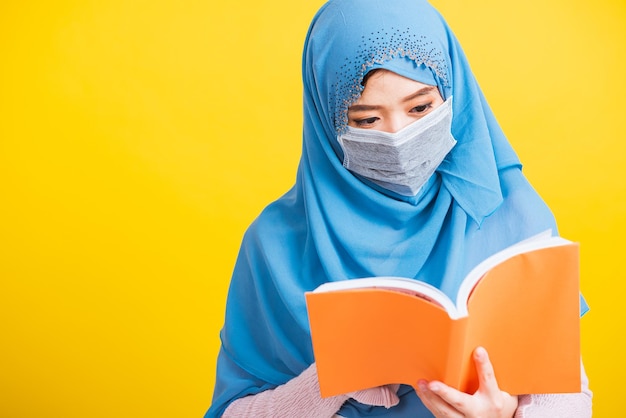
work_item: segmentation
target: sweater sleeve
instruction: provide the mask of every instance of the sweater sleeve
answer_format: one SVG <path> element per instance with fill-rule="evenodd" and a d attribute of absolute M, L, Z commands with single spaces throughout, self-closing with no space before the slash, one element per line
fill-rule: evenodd
<path fill-rule="evenodd" d="M 275 388 L 257 394 L 244 397 L 236 400 L 231 403 L 222 416 L 224 418 L 242 418 L 246 417 L 265 418 L 280 416 L 292 416 L 318 418 L 334 416 L 346 400 L 352 398 L 364 404 L 384 406 L 389 408 L 398 404 L 400 399 L 395 395 L 399 385 L 389 385 L 350 393 L 327 398 L 321 398 L 316 366 L 315 362 L 298 376 L 286 383 Z"/>
<path fill-rule="evenodd" d="M 348 398 L 347 394 L 323 399 L 320 394 L 315 362 L 299 375 L 286 383 L 275 388 L 254 395 L 250 395 L 236 400 L 229 405 L 222 416 L 224 418 L 242 418 L 246 417 L 265 418 L 280 416 L 325 417 L 332 417 L 341 407 Z"/>
<path fill-rule="evenodd" d="M 350 397 L 364 404 L 379 405 L 389 408 L 397 404 L 399 400 L 396 394 L 397 386 L 385 386 L 327 398 L 321 398 L 316 367 L 313 363 L 309 368 L 290 381 L 273 389 L 238 399 L 232 402 L 221 417 L 226 418 L 243 418 L 247 417 L 264 418 L 269 418 L 277 416 L 293 416 L 317 418 L 322 417 L 332 417 Z M 592 393 L 589 388 L 588 379 L 581 363 L 581 392 L 570 394 L 543 394 L 523 395 L 519 397 L 519 403 L 514 418 L 591 418 Z"/>
<path fill-rule="evenodd" d="M 555 394 L 543 394 L 525 395 L 519 396 L 519 401 L 517 410 L 514 418 L 588 418 L 592 416 L 592 393 L 589 388 L 589 382 L 583 367 L 581 363 L 581 393 Z"/>

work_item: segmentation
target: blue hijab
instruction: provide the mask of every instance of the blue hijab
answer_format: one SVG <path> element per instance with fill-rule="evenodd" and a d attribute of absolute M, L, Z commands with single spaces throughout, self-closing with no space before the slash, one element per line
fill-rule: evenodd
<path fill-rule="evenodd" d="M 266 207 L 245 233 L 229 289 L 213 402 L 205 417 L 219 417 L 232 400 L 283 384 L 298 375 L 314 361 L 310 338 L 304 294 L 325 282 L 372 276 L 400 276 L 418 279 L 434 285 L 453 298 L 464 275 L 481 260 L 505 247 L 547 229 L 557 230 L 552 213 L 524 177 L 519 161 L 494 117 L 472 73 L 460 45 L 441 15 L 424 0 L 329 0 L 316 14 L 307 33 L 303 56 L 304 112 L 303 148 L 295 185 L 283 196 Z M 417 81 L 437 86 L 444 99 L 454 96 L 452 134 L 458 142 L 423 188 L 414 198 L 396 195 L 358 178 L 342 166 L 342 151 L 337 139 L 347 125 L 347 107 L 359 98 L 364 74 L 375 68 L 385 68 Z M 409 386 L 400 388 L 401 404 L 388 410 L 347 401 L 339 413 L 345 417 L 374 416 L 412 417 L 431 416 Z"/>

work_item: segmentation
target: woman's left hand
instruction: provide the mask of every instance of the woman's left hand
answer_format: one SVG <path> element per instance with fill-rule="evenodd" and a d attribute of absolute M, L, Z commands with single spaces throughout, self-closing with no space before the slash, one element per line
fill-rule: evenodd
<path fill-rule="evenodd" d="M 501 418 L 512 418 L 518 405 L 518 398 L 499 389 L 491 362 L 485 349 L 479 346 L 474 351 L 473 356 L 478 375 L 479 389 L 472 395 L 461 392 L 438 381 L 427 382 L 423 380 L 419 381 L 417 393 L 424 404 L 437 418 L 465 417 L 470 418 L 480 417 Z"/>

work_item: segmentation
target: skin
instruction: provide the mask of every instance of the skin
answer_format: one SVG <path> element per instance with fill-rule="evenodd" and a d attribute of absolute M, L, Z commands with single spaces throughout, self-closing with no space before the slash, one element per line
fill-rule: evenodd
<path fill-rule="evenodd" d="M 358 101 L 348 108 L 348 126 L 365 129 L 373 129 L 390 133 L 394 133 L 426 115 L 439 106 L 444 102 L 436 86 L 432 86 L 415 81 L 409 79 L 387 70 L 379 69 L 368 77 L 363 91 Z"/>
<path fill-rule="evenodd" d="M 390 71 L 378 69 L 366 79 L 365 87 L 359 100 L 348 109 L 348 125 L 356 128 L 371 129 L 393 133 L 420 119 L 442 104 L 443 100 L 437 88 L 404 77 Z M 499 389 L 492 365 L 485 348 L 477 347 L 472 355 L 479 379 L 479 388 L 473 395 L 461 392 L 438 381 L 417 381 L 417 394 L 428 409 L 438 418 L 466 417 L 471 418 L 490 418 L 513 417 L 518 404 L 518 398 Z"/>
<path fill-rule="evenodd" d="M 479 380 L 479 389 L 473 394 L 466 394 L 437 381 L 427 382 L 421 379 L 418 383 L 417 394 L 428 409 L 438 418 L 455 418 L 459 417 L 484 418 L 490 418 L 513 417 L 518 404 L 518 397 L 509 394 L 499 389 L 492 365 L 485 348 L 479 347 L 473 351 L 473 357 Z"/>

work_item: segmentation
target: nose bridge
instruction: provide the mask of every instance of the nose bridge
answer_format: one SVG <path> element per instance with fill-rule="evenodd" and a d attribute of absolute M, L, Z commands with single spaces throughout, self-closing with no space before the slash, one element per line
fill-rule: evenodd
<path fill-rule="evenodd" d="M 402 112 L 393 112 L 389 114 L 387 119 L 387 123 L 385 124 L 384 131 L 390 133 L 394 133 L 402 129 L 410 124 L 413 120 L 407 115 Z"/>

